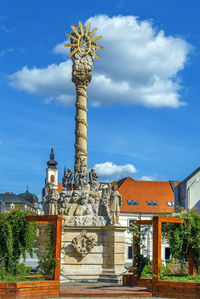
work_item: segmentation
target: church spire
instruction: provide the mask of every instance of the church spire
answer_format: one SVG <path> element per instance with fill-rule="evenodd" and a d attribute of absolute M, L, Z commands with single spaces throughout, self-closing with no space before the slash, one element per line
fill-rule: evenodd
<path fill-rule="evenodd" d="M 48 168 L 56 168 L 57 163 L 54 159 L 54 155 L 55 157 L 53 147 L 52 145 L 50 155 L 50 160 L 47 162 Z"/>

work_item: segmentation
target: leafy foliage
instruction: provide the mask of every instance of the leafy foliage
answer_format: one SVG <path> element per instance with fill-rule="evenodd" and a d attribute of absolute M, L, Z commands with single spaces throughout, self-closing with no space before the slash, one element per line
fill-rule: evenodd
<path fill-rule="evenodd" d="M 39 249 L 38 253 L 39 259 L 39 264 L 42 270 L 42 274 L 47 276 L 51 280 L 54 274 L 54 269 L 57 263 L 55 258 L 53 255 L 53 225 L 48 223 L 44 229 L 40 231 L 40 232 L 43 242 L 45 238 L 45 242 L 39 244 Z M 44 247 L 43 249 L 41 248 Z"/>
<path fill-rule="evenodd" d="M 144 257 L 140 252 L 140 247 L 142 242 L 141 237 L 140 226 L 133 223 L 129 229 L 129 231 L 133 232 L 134 236 L 133 241 L 133 245 L 135 249 L 134 256 L 134 257 L 136 264 L 136 277 L 139 278 L 140 278 L 143 270 L 146 264 L 147 265 L 149 263 L 149 259 L 148 257 Z M 134 275 L 134 272 L 133 273 Z"/>
<path fill-rule="evenodd" d="M 20 270 L 23 272 L 25 269 L 18 261 L 21 255 L 25 258 L 26 252 L 28 252 L 32 258 L 34 252 L 33 248 L 37 238 L 37 223 L 31 222 L 26 222 L 24 217 L 30 215 L 33 213 L 23 211 L 15 209 L 10 212 L 3 214 L 2 212 L 0 215 L 0 280 L 8 274 L 12 274 L 14 275 L 19 274 Z"/>
<path fill-rule="evenodd" d="M 165 240 L 169 242 L 172 255 L 175 259 L 177 259 L 183 264 L 188 261 L 189 253 L 191 253 L 193 257 L 196 269 L 199 274 L 200 270 L 200 241 L 199 243 L 200 237 L 200 215 L 194 210 L 190 210 L 188 211 L 184 211 L 177 213 L 172 216 L 177 217 L 184 218 L 184 224 L 164 223 L 162 225 L 162 235 Z"/>

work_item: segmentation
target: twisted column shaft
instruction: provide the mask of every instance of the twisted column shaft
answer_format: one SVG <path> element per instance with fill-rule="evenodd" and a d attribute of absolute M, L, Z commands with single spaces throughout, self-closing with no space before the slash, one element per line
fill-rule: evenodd
<path fill-rule="evenodd" d="M 91 79 L 91 72 L 86 71 L 86 70 L 79 72 L 81 71 L 74 71 L 72 74 L 72 81 L 75 83 L 76 87 L 76 114 L 75 119 L 76 123 L 75 132 L 75 173 L 84 170 L 85 173 L 88 173 L 87 160 L 87 105 L 87 87 Z"/>

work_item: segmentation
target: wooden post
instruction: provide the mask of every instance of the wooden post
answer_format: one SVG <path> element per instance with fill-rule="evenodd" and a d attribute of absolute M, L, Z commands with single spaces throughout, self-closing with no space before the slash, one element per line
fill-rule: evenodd
<path fill-rule="evenodd" d="M 154 280 L 158 280 L 159 279 L 161 262 L 161 224 L 160 217 L 158 216 L 154 217 L 153 218 L 153 278 Z"/>
<path fill-rule="evenodd" d="M 196 275 L 197 271 L 196 273 L 196 270 L 193 257 L 191 252 L 189 252 L 189 275 Z"/>
<path fill-rule="evenodd" d="M 134 246 L 133 249 L 133 270 L 132 271 L 134 276 L 137 277 L 137 268 L 136 257 L 136 253 L 138 249 L 137 246 Z M 133 238 L 134 244 L 137 240 L 137 237 L 134 235 L 133 234 Z"/>
<path fill-rule="evenodd" d="M 55 261 L 56 259 L 56 265 L 54 271 L 54 280 L 59 280 L 60 278 L 60 263 L 61 247 L 61 243 L 62 225 L 62 218 L 61 216 L 57 216 L 57 220 L 54 223 L 54 229 L 53 244 L 54 252 L 53 250 Z"/>

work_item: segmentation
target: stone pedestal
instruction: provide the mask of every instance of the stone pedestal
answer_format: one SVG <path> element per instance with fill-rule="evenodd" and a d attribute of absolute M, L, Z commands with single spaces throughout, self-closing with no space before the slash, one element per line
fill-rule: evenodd
<path fill-rule="evenodd" d="M 125 227 L 109 225 L 110 226 L 95 227 L 65 226 L 62 236 L 62 244 L 61 267 L 61 281 L 98 281 L 120 282 L 122 278 L 121 274 L 125 271 L 124 267 L 125 261 L 125 232 L 127 228 Z M 75 250 L 72 241 L 75 237 L 79 239 L 84 230 L 87 236 L 94 239 L 94 246 L 89 253 L 83 256 Z"/>

